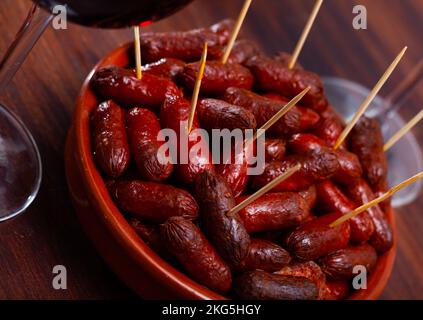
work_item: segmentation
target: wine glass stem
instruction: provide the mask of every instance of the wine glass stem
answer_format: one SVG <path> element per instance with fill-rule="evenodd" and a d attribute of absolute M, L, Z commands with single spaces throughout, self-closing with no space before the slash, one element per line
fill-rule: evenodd
<path fill-rule="evenodd" d="M 0 63 L 0 94 L 2 94 L 22 64 L 37 41 L 46 29 L 53 17 L 53 15 L 41 9 L 37 5 L 33 4 L 25 21 L 21 27 Z"/>

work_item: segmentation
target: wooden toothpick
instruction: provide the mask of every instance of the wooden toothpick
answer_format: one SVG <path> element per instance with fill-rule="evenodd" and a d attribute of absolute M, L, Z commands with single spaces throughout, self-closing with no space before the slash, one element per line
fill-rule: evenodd
<path fill-rule="evenodd" d="M 416 125 L 423 119 L 423 110 L 422 110 L 411 120 L 401 129 L 393 136 L 392 136 L 384 146 L 384 152 L 386 152 L 387 151 L 407 133 Z"/>
<path fill-rule="evenodd" d="M 382 202 L 391 197 L 396 193 L 402 189 L 410 185 L 423 178 L 423 172 L 418 174 L 397 185 L 381 196 L 363 205 L 338 219 L 330 224 L 330 227 L 335 227 L 340 224 L 356 216 L 374 206 Z"/>
<path fill-rule="evenodd" d="M 266 193 L 271 190 L 279 184 L 293 175 L 293 174 L 301 169 L 301 164 L 297 164 L 297 165 L 293 167 L 286 172 L 280 176 L 276 178 L 265 186 L 249 197 L 237 205 L 228 212 L 227 215 L 230 215 L 238 213 L 241 210 L 259 198 Z"/>
<path fill-rule="evenodd" d="M 221 63 L 226 64 L 229 58 L 230 54 L 232 50 L 241 28 L 249 9 L 252 2 L 252 0 L 246 0 L 243 6 L 240 14 L 235 24 L 234 28 L 223 56 L 221 60 Z"/>
<path fill-rule="evenodd" d="M 208 44 L 207 41 L 204 45 L 204 47 L 200 63 L 200 66 L 195 85 L 192 98 L 188 124 L 188 134 L 190 134 L 192 129 L 194 117 L 197 105 L 202 81 L 204 73 L 206 63 L 207 59 Z"/>
<path fill-rule="evenodd" d="M 301 51 L 309 34 L 312 27 L 319 11 L 323 2 L 323 0 L 316 0 L 316 2 L 314 6 L 311 14 L 308 20 L 299 40 L 291 57 L 288 67 L 291 69 L 294 67 L 297 61 Z"/>
<path fill-rule="evenodd" d="M 141 79 L 142 77 L 142 69 L 141 54 L 140 35 L 140 30 L 139 26 L 135 26 L 134 29 L 135 45 L 135 49 L 136 67 L 136 71 L 137 79 Z"/>
<path fill-rule="evenodd" d="M 399 63 L 403 57 L 408 47 L 405 47 L 399 54 L 391 64 L 380 79 L 359 108 L 353 118 L 341 134 L 338 139 L 334 147 L 335 151 L 341 146 L 343 142 L 361 117 L 379 92 Z"/>

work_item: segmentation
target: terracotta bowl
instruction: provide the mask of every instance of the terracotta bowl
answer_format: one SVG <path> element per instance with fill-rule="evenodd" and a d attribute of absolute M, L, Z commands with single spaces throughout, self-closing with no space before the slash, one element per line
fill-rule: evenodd
<path fill-rule="evenodd" d="M 99 102 L 89 87 L 89 82 L 94 72 L 101 66 L 112 65 L 124 67 L 130 65 L 130 58 L 128 54 L 130 43 L 113 51 L 102 60 L 88 76 L 81 89 L 74 114 L 73 123 L 68 135 L 65 154 L 65 162 L 67 179 L 71 197 L 77 214 L 84 229 L 99 253 L 118 276 L 134 291 L 140 296 L 147 299 L 225 299 L 225 297 L 206 288 L 192 280 L 162 259 L 145 244 L 136 234 L 115 205 L 109 195 L 101 175 L 97 169 L 93 158 L 90 140 L 89 117 L 91 111 Z M 368 279 L 368 289 L 355 292 L 348 298 L 353 299 L 376 299 L 386 286 L 392 270 L 396 251 L 396 242 L 394 247 L 387 253 L 379 258 L 377 266 Z M 394 214 L 390 211 L 389 218 L 396 232 Z"/>

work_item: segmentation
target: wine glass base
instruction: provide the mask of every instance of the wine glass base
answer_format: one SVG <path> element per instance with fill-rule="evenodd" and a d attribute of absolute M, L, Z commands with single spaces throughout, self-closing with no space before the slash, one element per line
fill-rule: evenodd
<path fill-rule="evenodd" d="M 390 187 L 394 186 L 407 179 L 419 172 L 423 171 L 423 159 L 421 149 L 414 135 L 410 131 L 389 150 L 387 155 L 389 167 L 389 174 L 388 178 Z M 351 119 L 359 106 L 368 95 L 370 90 L 356 83 L 339 78 L 329 77 L 325 77 L 323 80 L 325 84 L 325 90 L 328 98 L 331 104 L 340 114 L 347 121 Z M 394 195 L 392 203 L 394 207 L 398 207 L 406 205 L 412 202 L 419 196 L 422 185 L 422 181 L 418 181 Z M 394 113 L 382 121 L 382 128 L 385 140 L 393 136 L 399 129 L 403 128 L 406 123 L 399 114 Z M 377 109 L 387 102 L 380 97 L 376 97 L 366 113 L 367 116 L 372 117 Z"/>
<path fill-rule="evenodd" d="M 4 221 L 16 216 L 25 211 L 34 200 L 39 190 L 42 176 L 42 168 L 40 155 L 35 141 L 29 131 L 19 119 L 5 107 L 0 102 L 0 221 Z"/>

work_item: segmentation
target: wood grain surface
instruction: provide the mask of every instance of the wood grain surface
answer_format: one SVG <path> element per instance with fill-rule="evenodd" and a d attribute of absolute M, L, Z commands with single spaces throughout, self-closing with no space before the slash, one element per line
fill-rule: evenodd
<path fill-rule="evenodd" d="M 26 213 L 10 221 L 0 224 L 0 299 L 110 299 L 137 298 L 114 275 L 97 254 L 84 234 L 71 207 L 65 180 L 63 157 L 66 134 L 70 124 L 75 101 L 82 82 L 95 63 L 111 49 L 132 38 L 131 30 L 98 30 L 71 25 L 68 30 L 57 31 L 49 28 L 38 43 L 1 100 L 20 116 L 32 132 L 40 148 L 44 171 L 42 186 L 38 197 Z M 299 60 L 308 68 L 322 75 L 334 75 L 357 81 L 366 86 L 374 84 L 388 64 L 404 45 L 410 46 L 407 56 L 384 89 L 384 95 L 408 73 L 423 55 L 423 0 L 326 0 Z M 310 0 L 255 0 L 243 30 L 244 35 L 255 40 L 270 54 L 281 50 L 292 51 L 314 2 Z M 393 275 L 381 299 L 423 299 L 423 197 L 414 203 L 397 211 L 399 238 L 399 249 Z M 237 16 L 243 0 L 196 0 L 192 5 L 170 18 L 148 27 L 144 31 L 161 30 L 188 29 L 210 24 L 224 18 Z M 30 8 L 30 1 L 0 0 L 0 56 L 4 53 Z M 357 4 L 364 4 L 368 10 L 368 30 L 355 31 L 352 26 L 352 7 Z M 52 270 L 55 265 L 65 265 L 68 271 L 68 289 L 59 291 L 52 288 Z M 412 96 L 402 112 L 405 118 L 410 118 L 423 106 L 423 89 Z M 413 131 L 423 142 L 423 130 L 421 126 Z"/>

